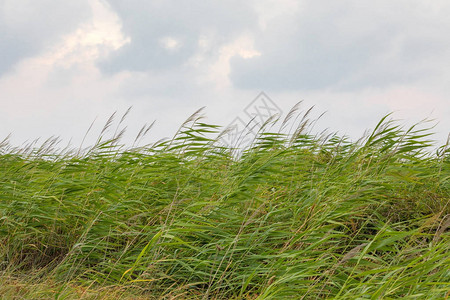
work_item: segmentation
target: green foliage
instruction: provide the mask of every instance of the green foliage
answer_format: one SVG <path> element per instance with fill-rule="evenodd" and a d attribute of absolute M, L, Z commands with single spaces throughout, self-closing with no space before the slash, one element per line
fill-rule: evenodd
<path fill-rule="evenodd" d="M 115 292 L 95 294 L 104 298 L 131 297 L 227 299 L 282 299 L 287 298 L 384 299 L 441 299 L 449 296 L 450 276 L 449 244 L 450 208 L 450 152 L 445 145 L 432 154 L 429 129 L 418 129 L 420 124 L 405 130 L 385 116 L 369 136 L 355 143 L 337 135 L 316 136 L 306 133 L 308 111 L 293 134 L 261 130 L 252 145 L 240 154 L 219 145 L 220 131 L 218 126 L 200 123 L 199 111 L 184 123 L 173 139 L 130 149 L 118 143 L 124 131 L 118 128 L 112 138 L 104 140 L 104 134 L 114 121 L 109 120 L 95 146 L 83 152 L 56 151 L 56 139 L 47 140 L 41 147 L 12 148 L 5 140 L 0 145 L 0 285 L 0 293 L 12 295 L 11 286 L 31 278 L 37 284 L 28 290 L 18 289 L 24 298 L 44 297 L 67 298 L 93 297 L 87 289 L 102 291 L 106 288 Z M 140 140 L 150 127 L 143 127 L 136 140 Z"/>

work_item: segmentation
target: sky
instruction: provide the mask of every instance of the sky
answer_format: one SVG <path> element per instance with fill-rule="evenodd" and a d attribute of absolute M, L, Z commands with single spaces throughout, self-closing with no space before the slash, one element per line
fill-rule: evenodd
<path fill-rule="evenodd" d="M 205 122 L 226 126 L 237 116 L 242 116 L 244 108 L 263 90 L 285 113 L 302 99 L 301 109 L 305 110 L 312 106 L 317 115 L 327 112 L 318 122 L 320 127 L 357 139 L 389 112 L 405 126 L 427 119 L 434 119 L 436 138 L 440 144 L 444 143 L 450 131 L 450 4 L 447 0 L 379 0 L 375 1 L 357 0 L 332 1 L 294 0 L 163 1 L 113 0 L 0 0 L 0 140 L 11 134 L 11 143 L 18 145 L 39 138 L 58 136 L 64 141 L 75 146 L 80 145 L 90 125 L 94 124 L 87 138 L 87 143 L 93 142 L 110 115 L 116 111 L 119 116 L 132 107 L 124 123 L 130 136 L 135 136 L 143 125 L 156 121 L 147 138 L 154 140 L 173 135 L 186 118 L 204 105 Z"/>

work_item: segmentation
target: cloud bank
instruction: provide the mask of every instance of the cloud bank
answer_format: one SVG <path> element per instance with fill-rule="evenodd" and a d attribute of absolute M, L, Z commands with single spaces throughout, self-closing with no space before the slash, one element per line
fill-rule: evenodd
<path fill-rule="evenodd" d="M 131 129 L 157 119 L 155 136 L 168 135 L 191 113 L 202 106 L 207 106 L 211 121 L 225 126 L 261 91 L 265 91 L 286 111 L 302 98 L 307 105 L 316 105 L 318 110 L 329 110 L 325 125 L 351 135 L 358 135 L 362 128 L 372 127 L 384 113 L 395 110 L 396 116 L 414 122 L 430 115 L 441 122 L 436 128 L 440 140 L 445 139 L 450 127 L 450 64 L 450 18 L 450 3 L 446 1 L 425 2 L 416 0 L 372 1 L 297 1 L 291 0 L 180 2 L 171 1 L 101 0 L 56 1 L 0 0 L 0 117 L 3 121 L 0 137 L 12 132 L 17 141 L 43 136 L 58 135 L 78 143 L 89 125 L 96 117 L 101 121 L 115 110 L 125 111 L 128 106 L 136 107 L 129 123 Z"/>

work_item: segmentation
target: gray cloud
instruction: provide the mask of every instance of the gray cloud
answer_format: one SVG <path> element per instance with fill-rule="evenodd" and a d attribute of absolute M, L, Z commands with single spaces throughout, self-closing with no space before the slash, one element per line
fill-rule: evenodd
<path fill-rule="evenodd" d="M 55 0 L 44 0 L 40 1 L 22 0 L 0 0 L 0 76 L 8 71 L 23 58 L 30 57 L 38 53 L 56 41 L 63 34 L 68 33 L 76 29 L 81 22 L 88 20 L 91 14 L 90 7 L 87 0 L 67 0 L 63 1 Z"/>
<path fill-rule="evenodd" d="M 417 1 L 350 1 L 328 2 L 306 1 L 297 15 L 286 18 L 281 17 L 269 23 L 266 30 L 258 32 L 255 39 L 255 47 L 263 55 L 249 59 L 232 58 L 231 79 L 234 85 L 239 88 L 262 88 L 275 91 L 288 90 L 310 90 L 328 88 L 334 88 L 340 90 L 350 90 L 363 87 L 386 87 L 397 84 L 408 84 L 420 79 L 439 76 L 442 71 L 442 62 L 449 59 L 447 52 L 450 46 L 450 39 L 448 35 L 450 24 L 445 16 L 450 9 L 450 5 L 442 2 L 442 9 L 436 11 Z"/>
<path fill-rule="evenodd" d="M 421 118 L 434 108 L 442 124 L 439 129 L 446 137 L 448 132 L 449 58 L 450 5 L 447 0 L 424 1 L 420 0 L 339 1 L 281 0 L 180 1 L 94 0 L 0 0 L 0 119 L 4 120 L 0 129 L 0 138 L 12 131 L 18 140 L 55 134 L 81 141 L 85 130 L 96 116 L 106 120 L 114 110 L 124 111 L 132 104 L 136 113 L 128 122 L 137 128 L 156 119 L 155 139 L 175 132 L 180 122 L 199 107 L 207 105 L 212 122 L 227 125 L 262 89 L 286 111 L 300 99 L 317 106 L 318 111 L 328 110 L 331 120 L 326 127 L 354 134 L 376 123 L 384 112 L 407 109 L 404 117 Z M 79 28 L 81 33 L 68 43 L 59 42 L 64 34 L 72 33 Z M 1 76 L 26 57 L 38 58 L 23 63 L 6 76 Z M 124 36 L 130 38 L 130 43 L 120 46 Z M 110 3 L 111 12 L 103 5 Z"/>
<path fill-rule="evenodd" d="M 257 17 L 250 3 L 237 0 L 227 1 L 209 1 L 205 2 L 195 1 L 159 1 L 145 2 L 134 0 L 129 1 L 113 0 L 108 0 L 113 10 L 118 14 L 122 21 L 124 34 L 131 38 L 131 42 L 119 50 L 113 55 L 98 64 L 104 72 L 115 72 L 123 70 L 139 71 L 160 70 L 166 71 L 178 67 L 183 64 L 198 51 L 198 40 L 204 35 L 211 35 L 215 37 L 215 49 L 246 30 L 254 29 Z M 171 51 L 162 47 L 161 40 L 167 37 L 173 38 L 178 41 L 180 47 Z"/>

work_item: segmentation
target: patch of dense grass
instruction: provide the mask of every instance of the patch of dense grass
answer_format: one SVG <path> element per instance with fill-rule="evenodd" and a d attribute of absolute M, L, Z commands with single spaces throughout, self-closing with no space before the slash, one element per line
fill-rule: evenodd
<path fill-rule="evenodd" d="M 304 119 L 293 134 L 274 130 L 267 124 L 250 147 L 239 155 L 218 144 L 219 128 L 202 123 L 195 114 L 182 127 L 173 139 L 138 148 L 128 149 L 118 143 L 121 132 L 82 153 L 57 152 L 51 139 L 39 148 L 16 149 L 3 142 L 0 147 L 0 293 L 7 297 L 76 299 L 81 298 L 163 298 L 246 299 L 321 298 L 354 299 L 368 298 L 441 299 L 449 296 L 450 272 L 449 249 L 450 152 L 445 145 L 434 153 L 428 140 L 429 131 L 415 126 L 406 130 L 384 117 L 372 134 L 354 143 L 336 135 L 314 136 L 306 132 L 307 123 Z"/>

